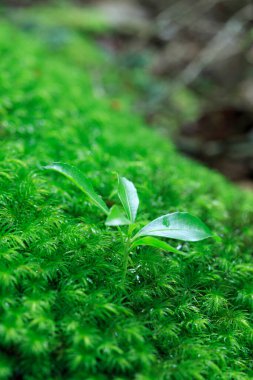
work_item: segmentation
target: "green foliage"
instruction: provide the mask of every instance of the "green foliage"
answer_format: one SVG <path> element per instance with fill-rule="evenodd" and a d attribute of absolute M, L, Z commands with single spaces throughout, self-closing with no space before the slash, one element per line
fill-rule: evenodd
<path fill-rule="evenodd" d="M 107 206 L 101 198 L 97 194 L 94 190 L 92 185 L 90 181 L 76 168 L 67 164 L 59 163 L 54 163 L 54 164 L 46 166 L 45 165 L 45 169 L 55 170 L 55 171 L 60 173 L 67 177 L 70 180 L 82 191 L 86 194 L 87 194 L 91 202 L 98 207 L 105 213 L 108 214 L 109 211 Z"/>
<path fill-rule="evenodd" d="M 187 241 L 200 241 L 212 236 L 210 229 L 199 219 L 185 212 L 175 212 L 175 213 L 164 215 L 156 219 L 140 230 L 137 234 L 137 236 L 156 236 Z"/>
<path fill-rule="evenodd" d="M 126 214 L 125 216 L 124 210 L 120 207 L 116 205 L 113 205 L 109 211 L 109 213 L 105 223 L 108 226 L 115 226 L 130 225 L 131 223 L 129 219 L 127 219 Z"/>
<path fill-rule="evenodd" d="M 61 163 L 55 163 L 44 168 L 54 170 L 64 175 L 88 196 L 91 202 L 103 211 L 107 216 L 105 224 L 108 226 L 117 226 L 122 237 L 122 241 L 124 248 L 124 260 L 123 283 L 127 273 L 129 257 L 131 250 L 139 246 L 147 245 L 162 249 L 169 252 L 179 252 L 174 248 L 167 244 L 152 237 L 153 236 L 165 237 L 175 239 L 179 239 L 185 241 L 200 241 L 212 236 L 212 234 L 208 227 L 199 219 L 185 212 L 169 214 L 159 217 L 144 227 L 134 235 L 133 233 L 136 227 L 134 223 L 136 218 L 139 205 L 139 200 L 136 188 L 132 182 L 123 177 L 118 177 L 118 195 L 126 214 L 115 204 L 109 212 L 106 205 L 94 190 L 92 185 L 88 179 L 76 168 L 67 164 Z M 126 234 L 119 228 L 123 225 L 130 225 Z M 145 236 L 140 240 L 137 238 Z"/>
<path fill-rule="evenodd" d="M 55 379 L 81 380 L 86 379 L 186 380 L 193 379 L 232 380 L 253 379 L 252 356 L 252 295 L 253 283 L 252 250 L 253 196 L 234 188 L 218 175 L 179 156 L 171 144 L 143 125 L 142 120 L 132 112 L 128 96 L 123 95 L 115 100 L 117 85 L 112 78 L 117 69 L 100 56 L 98 74 L 87 52 L 98 53 L 86 40 L 81 44 L 78 36 L 78 56 L 82 57 L 83 66 L 72 57 L 73 45 L 63 45 L 60 53 L 48 47 L 41 36 L 25 34 L 2 21 L 0 27 L 0 137 L 0 379 L 22 379 L 26 380 Z M 47 180 L 40 168 L 52 161 L 69 162 L 79 168 L 100 191 L 107 204 L 111 206 L 116 201 L 112 186 L 113 180 L 112 172 L 116 171 L 133 180 L 139 191 L 141 215 L 145 223 L 169 212 L 186 210 L 206 221 L 212 230 L 221 233 L 223 237 L 221 242 L 210 240 L 203 242 L 178 244 L 177 248 L 184 254 L 165 253 L 157 247 L 140 246 L 130 254 L 129 269 L 125 281 L 125 293 L 120 287 L 122 272 L 121 236 L 112 229 L 105 229 L 102 211 L 85 200 L 82 192 L 76 191 L 72 183 L 50 171 Z"/>
<path fill-rule="evenodd" d="M 127 179 L 123 177 L 119 177 L 118 180 L 119 181 L 118 186 L 118 195 L 121 202 L 125 211 L 127 216 L 131 223 L 134 223 L 135 221 L 139 205 L 139 200 L 137 192 L 135 187 L 132 182 Z"/>
<path fill-rule="evenodd" d="M 133 248 L 135 248 L 139 246 L 149 246 L 161 249 L 162 250 L 169 252 L 172 252 L 182 254 L 182 252 L 178 250 L 177 250 L 170 245 L 162 241 L 151 236 L 145 236 L 147 237 L 138 238 L 136 237 L 131 246 Z"/>

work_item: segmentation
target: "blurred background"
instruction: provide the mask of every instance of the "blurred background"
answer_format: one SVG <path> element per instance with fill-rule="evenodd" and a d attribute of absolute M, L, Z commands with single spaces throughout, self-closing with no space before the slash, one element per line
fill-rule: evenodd
<path fill-rule="evenodd" d="M 253 0 L 158 0 L 70 1 L 2 0 L 2 9 L 5 15 L 28 27 L 37 22 L 40 17 L 48 18 L 51 26 L 55 24 L 52 33 L 59 40 L 64 39 L 67 30 L 74 28 L 80 30 L 90 24 L 89 32 L 96 43 L 117 63 L 125 91 L 133 91 L 136 95 L 135 110 L 143 116 L 152 128 L 156 128 L 173 140 L 180 151 L 223 173 L 227 177 L 243 186 L 253 187 Z M 28 24 L 22 12 L 32 9 L 32 14 Z M 48 12 L 40 11 L 46 7 Z"/>

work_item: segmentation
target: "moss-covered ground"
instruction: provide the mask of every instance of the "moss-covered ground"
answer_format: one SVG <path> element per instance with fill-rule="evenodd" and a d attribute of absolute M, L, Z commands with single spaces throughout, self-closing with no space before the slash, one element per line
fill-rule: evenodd
<path fill-rule="evenodd" d="M 27 24 L 24 32 L 12 24 L 2 20 L 0 27 L 0 295 L 0 379 L 39 380 L 101 380 L 105 379 L 168 380 L 244 380 L 253 378 L 252 350 L 253 346 L 253 267 L 252 263 L 253 221 L 253 196 L 234 187 L 218 175 L 180 156 L 166 139 L 144 125 L 140 117 L 133 112 L 134 97 L 122 91 L 117 68 L 87 35 L 63 29 L 40 29 Z M 220 243 L 210 239 L 205 242 L 179 245 L 174 241 L 169 242 L 187 254 L 181 255 L 164 253 L 156 249 L 143 247 L 137 253 L 132 254 L 124 293 L 119 285 L 122 272 L 122 252 L 121 241 L 115 230 L 104 227 L 104 216 L 85 199 L 84 195 L 69 182 L 55 173 L 42 171 L 41 166 L 55 161 L 72 163 L 83 171 L 110 205 L 117 200 L 114 192 L 117 172 L 133 181 L 138 189 L 141 202 L 140 214 L 145 221 L 172 211 L 187 211 L 201 218 L 223 239 Z"/>

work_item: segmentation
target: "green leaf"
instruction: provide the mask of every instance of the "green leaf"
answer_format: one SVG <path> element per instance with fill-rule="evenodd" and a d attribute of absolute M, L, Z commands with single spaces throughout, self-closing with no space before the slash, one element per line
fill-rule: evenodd
<path fill-rule="evenodd" d="M 98 207 L 105 213 L 108 215 L 109 211 L 108 207 L 98 194 L 94 191 L 93 187 L 89 180 L 83 175 L 83 173 L 76 168 L 68 164 L 62 163 L 54 163 L 51 165 L 49 165 L 43 168 L 53 170 L 64 175 L 65 176 L 71 181 L 82 191 L 87 195 L 92 203 Z"/>
<path fill-rule="evenodd" d="M 139 204 L 139 200 L 136 188 L 132 182 L 123 177 L 119 177 L 118 180 L 119 181 L 118 186 L 118 194 L 121 202 L 123 206 L 129 220 L 130 220 L 132 224 L 135 220 Z"/>
<path fill-rule="evenodd" d="M 134 248 L 138 246 L 150 246 L 164 250 L 164 251 L 178 253 L 182 254 L 183 253 L 179 251 L 168 244 L 160 240 L 150 236 L 146 236 L 134 241 L 134 242 L 131 247 Z"/>
<path fill-rule="evenodd" d="M 129 219 L 126 218 L 125 214 L 123 209 L 115 205 L 110 209 L 110 210 L 107 218 L 105 224 L 108 226 L 115 226 L 128 225 L 131 223 Z"/>
<path fill-rule="evenodd" d="M 177 212 L 165 215 L 158 218 L 153 221 L 147 225 L 138 232 L 135 237 L 136 238 L 140 236 L 155 236 L 164 237 L 186 241 L 199 241 L 207 238 L 213 236 L 210 230 L 199 218 L 195 217 L 188 213 L 184 212 Z"/>

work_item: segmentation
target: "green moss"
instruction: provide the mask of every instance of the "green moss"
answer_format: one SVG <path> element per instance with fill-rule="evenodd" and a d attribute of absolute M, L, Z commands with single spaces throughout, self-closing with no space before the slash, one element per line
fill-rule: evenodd
<path fill-rule="evenodd" d="M 1 138 L 0 163 L 0 379 L 86 379 L 187 380 L 192 379 L 233 380 L 252 379 L 252 339 L 253 283 L 252 248 L 253 196 L 235 188 L 218 175 L 180 156 L 169 142 L 145 126 L 140 118 L 132 112 L 131 98 L 123 94 L 115 99 L 115 94 L 119 92 L 117 82 L 108 87 L 108 81 L 117 78 L 116 68 L 85 39 L 83 43 L 73 34 L 71 44 L 62 46 L 60 51 L 50 48 L 42 36 L 26 35 L 2 21 L 0 29 L 0 132 Z M 175 210 L 188 211 L 201 218 L 217 233 L 223 236 L 222 243 L 211 241 L 181 246 L 188 255 L 165 254 L 155 249 L 143 247 L 132 258 L 126 281 L 126 293 L 122 294 L 119 288 L 122 264 L 122 249 L 120 239 L 115 232 L 104 227 L 104 216 L 86 201 L 82 194 L 64 178 L 41 170 L 41 166 L 53 161 L 67 162 L 78 166 L 88 176 L 107 202 L 113 201 L 114 170 L 134 181 L 140 195 L 142 212 L 147 220 Z M 76 43 L 82 51 L 82 62 L 70 57 Z M 98 57 L 96 65 L 89 55 Z"/>

